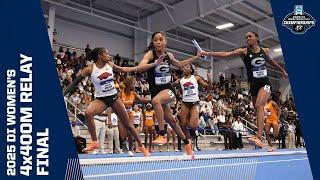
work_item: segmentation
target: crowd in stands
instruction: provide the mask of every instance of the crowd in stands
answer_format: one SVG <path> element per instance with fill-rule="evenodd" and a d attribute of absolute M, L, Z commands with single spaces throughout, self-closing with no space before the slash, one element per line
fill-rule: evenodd
<path fill-rule="evenodd" d="M 225 149 L 241 149 L 243 146 L 241 136 L 248 135 L 247 131 L 256 129 L 255 124 L 254 108 L 247 90 L 241 88 L 239 79 L 232 74 L 230 78 L 226 78 L 221 74 L 218 81 L 213 82 L 213 86 L 212 90 L 208 92 L 200 89 L 200 100 L 199 105 L 200 111 L 199 126 L 198 131 L 194 134 L 207 135 L 222 135 L 225 143 Z M 275 103 L 276 101 L 282 110 L 280 119 L 281 123 L 280 136 L 281 148 L 290 148 L 302 146 L 300 139 L 302 135 L 300 128 L 300 124 L 297 115 L 293 98 L 284 101 L 280 101 L 276 93 L 273 94 Z M 77 73 L 83 68 L 93 63 L 93 62 L 87 59 L 87 55 L 91 50 L 88 44 L 83 54 L 78 54 L 67 49 L 59 48 L 58 52 L 54 52 L 57 70 L 60 80 L 62 89 L 64 89 L 74 80 Z M 88 105 L 94 98 L 94 88 L 88 76 L 79 85 L 77 90 L 67 99 L 79 109 L 78 114 L 78 118 L 85 123 L 84 116 L 80 114 L 85 110 Z M 145 73 L 129 74 L 137 79 L 136 80 L 135 91 L 142 97 L 151 98 L 149 92 L 149 85 L 146 79 Z M 179 88 L 175 88 L 175 93 L 177 98 L 176 102 L 171 104 L 174 115 L 179 119 L 180 115 L 181 95 Z M 116 73 L 114 79 L 116 88 L 120 90 L 124 88 L 123 81 L 128 74 Z M 114 63 L 123 66 L 130 66 L 129 62 L 124 60 L 117 54 L 114 58 Z M 181 70 L 174 70 L 172 79 L 173 81 L 182 76 Z M 287 135 L 289 138 L 289 146 L 283 144 Z M 138 104 L 142 112 L 146 106 L 143 104 Z M 69 109 L 73 112 L 74 107 L 70 105 Z M 77 141 L 82 141 L 83 147 L 86 143 L 78 138 Z M 196 144 L 194 147 L 200 149 Z M 76 127 L 74 122 L 72 127 Z M 78 137 L 79 135 L 74 135 Z"/>

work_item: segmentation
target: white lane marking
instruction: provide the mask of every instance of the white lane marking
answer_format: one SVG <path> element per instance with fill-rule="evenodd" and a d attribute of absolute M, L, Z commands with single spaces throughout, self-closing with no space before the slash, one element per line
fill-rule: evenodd
<path fill-rule="evenodd" d="M 166 169 L 152 170 L 140 171 L 132 172 L 118 173 L 104 174 L 92 175 L 84 176 L 84 178 L 90 178 L 101 177 L 116 176 L 131 175 L 138 174 L 155 173 L 159 172 L 178 171 L 182 170 L 199 169 L 207 168 L 222 167 L 234 166 L 245 165 L 252 165 L 252 162 L 248 162 L 250 163 L 241 163 L 227 164 L 219 165 L 201 166 L 191 167 Z M 297 161 L 301 161 L 308 160 L 308 158 L 302 158 L 300 159 L 291 159 L 283 160 L 267 161 L 255 162 L 255 164 L 260 164 L 273 163 L 286 162 Z"/>

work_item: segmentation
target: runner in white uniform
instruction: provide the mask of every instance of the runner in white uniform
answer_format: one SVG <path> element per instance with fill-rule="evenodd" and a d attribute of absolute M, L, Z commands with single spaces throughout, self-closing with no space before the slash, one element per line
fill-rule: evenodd
<path fill-rule="evenodd" d="M 145 71 L 156 66 L 162 62 L 160 60 L 152 64 L 141 65 L 134 67 L 121 67 L 116 65 L 111 61 L 111 57 L 106 49 L 102 48 L 94 48 L 89 55 L 90 60 L 94 60 L 93 64 L 85 68 L 79 72 L 75 81 L 68 86 L 64 92 L 64 95 L 66 95 L 73 91 L 79 82 L 81 82 L 86 76 L 90 76 L 92 82 L 95 88 L 95 100 L 90 103 L 85 112 L 86 121 L 92 140 L 92 142 L 85 149 L 85 151 L 91 151 L 95 149 L 99 148 L 99 144 L 97 140 L 97 137 L 95 129 L 94 116 L 101 114 L 108 106 L 112 107 L 113 111 L 118 116 L 120 120 L 136 140 L 138 142 L 140 150 L 143 152 L 144 156 L 149 156 L 150 154 L 145 148 L 142 143 L 132 124 L 129 120 L 128 114 L 127 114 L 122 101 L 118 98 L 116 89 L 113 80 L 113 70 L 126 73 L 131 72 L 140 72 Z"/>
<path fill-rule="evenodd" d="M 198 90 L 199 85 L 207 89 L 211 89 L 212 87 L 211 79 L 210 77 L 210 73 L 207 73 L 208 83 L 207 83 L 199 76 L 195 76 L 193 75 L 194 71 L 194 69 L 193 65 L 189 64 L 184 67 L 183 70 L 184 77 L 176 81 L 175 84 L 180 84 L 182 92 L 183 98 L 182 96 L 181 113 L 181 119 L 182 129 L 187 138 L 190 138 L 188 127 L 193 129 L 195 130 L 196 129 L 198 125 L 199 115 L 199 88 Z"/>
<path fill-rule="evenodd" d="M 134 105 L 132 113 L 131 111 L 131 116 L 129 116 L 133 119 L 131 121 L 133 122 L 135 129 L 136 133 L 139 134 L 140 134 L 141 130 L 142 126 L 141 128 L 141 124 L 143 121 L 143 117 L 141 111 L 140 112 L 139 108 L 137 104 L 135 105 Z M 136 143 L 133 144 L 134 146 L 129 148 L 132 149 L 136 149 L 134 148 L 133 147 L 136 147 Z M 140 152 L 138 151 L 136 150 L 136 152 Z"/>

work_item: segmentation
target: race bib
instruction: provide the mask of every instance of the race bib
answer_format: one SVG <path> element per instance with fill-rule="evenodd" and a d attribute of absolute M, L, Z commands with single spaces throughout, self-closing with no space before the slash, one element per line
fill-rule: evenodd
<path fill-rule="evenodd" d="M 126 107 L 126 111 L 129 112 L 133 111 L 132 110 L 132 107 L 130 106 L 128 107 Z"/>
<path fill-rule="evenodd" d="M 153 116 L 147 115 L 146 116 L 146 120 L 153 120 Z"/>
<path fill-rule="evenodd" d="M 136 115 L 134 117 L 134 124 L 140 124 L 140 116 Z"/>
<path fill-rule="evenodd" d="M 253 68 L 253 77 L 256 78 L 262 78 L 267 76 L 267 70 L 265 66 L 261 67 L 257 67 Z"/>
<path fill-rule="evenodd" d="M 265 116 L 268 117 L 271 115 L 271 112 L 267 110 L 266 112 L 265 110 Z"/>
<path fill-rule="evenodd" d="M 114 81 L 112 80 L 106 80 L 108 81 L 104 81 L 100 83 L 101 87 L 101 89 L 103 92 L 107 92 L 113 90 L 115 88 Z"/>
<path fill-rule="evenodd" d="M 170 67 L 168 63 L 164 64 L 158 65 L 155 67 L 155 84 L 158 85 L 162 85 L 170 83 L 171 81 Z"/>
<path fill-rule="evenodd" d="M 160 85 L 167 84 L 171 82 L 171 75 L 169 76 L 159 77 L 155 77 L 155 81 L 156 85 Z"/>
<path fill-rule="evenodd" d="M 186 96 L 191 96 L 195 94 L 195 90 L 193 89 L 191 90 L 187 90 L 186 92 Z"/>
<path fill-rule="evenodd" d="M 115 125 L 118 123 L 117 117 L 112 117 L 112 124 Z"/>

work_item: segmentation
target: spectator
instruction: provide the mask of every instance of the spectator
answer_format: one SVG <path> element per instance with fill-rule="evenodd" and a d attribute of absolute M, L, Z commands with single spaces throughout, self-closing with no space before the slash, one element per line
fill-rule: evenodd
<path fill-rule="evenodd" d="M 211 118 L 209 122 L 210 130 L 211 128 L 211 133 L 215 135 L 219 132 L 218 129 L 218 125 L 217 127 L 218 121 L 216 113 L 213 113 Z"/>
<path fill-rule="evenodd" d="M 118 121 L 119 121 L 117 116 L 114 112 L 113 114 L 112 108 L 109 108 L 107 111 L 108 116 L 107 121 L 106 131 L 108 139 L 107 148 L 107 153 L 111 153 L 109 154 L 115 153 L 119 153 L 121 152 L 120 147 L 119 132 L 118 125 Z M 113 146 L 113 141 L 114 143 L 115 146 Z"/>
<path fill-rule="evenodd" d="M 221 72 L 219 79 L 219 88 L 222 89 L 223 87 L 225 78 Z"/>
<path fill-rule="evenodd" d="M 89 46 L 89 44 L 88 43 L 85 49 L 86 59 L 89 60 L 88 58 L 88 54 L 92 51 L 91 50 Z"/>
<path fill-rule="evenodd" d="M 116 57 L 115 55 L 113 59 L 115 64 L 120 65 L 121 58 L 120 58 L 119 54 L 116 54 Z"/>
<path fill-rule="evenodd" d="M 201 112 L 206 113 L 206 101 L 205 101 L 203 96 L 200 97 L 199 105 L 200 109 L 200 114 Z"/>
<path fill-rule="evenodd" d="M 76 107 L 78 107 L 81 101 L 81 99 L 80 99 L 78 91 L 76 91 L 69 97 L 69 101 Z M 74 111 L 75 110 L 73 106 L 69 107 Z"/>
<path fill-rule="evenodd" d="M 169 124 L 167 124 L 167 152 L 168 152 L 170 151 L 169 146 L 170 143 L 169 142 L 172 137 L 172 139 L 173 151 L 177 151 L 176 146 L 176 134 Z"/>
<path fill-rule="evenodd" d="M 244 126 L 242 122 L 241 121 L 240 117 L 239 116 L 235 119 L 237 120 L 232 124 L 232 129 L 235 131 L 236 135 L 235 142 L 235 146 L 237 149 L 241 149 L 243 148 L 242 137 L 242 133 L 244 130 Z"/>
<path fill-rule="evenodd" d="M 296 142 L 295 144 L 297 148 L 300 147 L 302 147 L 303 146 L 301 142 L 301 137 L 302 135 L 301 130 L 300 121 L 295 118 L 296 119 L 295 122 L 295 128 L 296 126 L 295 131 L 296 129 L 295 134 L 295 140 L 296 138 L 295 142 Z"/>
<path fill-rule="evenodd" d="M 102 114 L 94 116 L 94 121 L 96 128 L 96 134 L 98 138 L 98 141 L 100 145 L 100 148 L 93 151 L 93 154 L 99 154 L 99 153 L 103 154 L 107 153 L 104 151 L 105 147 L 105 142 L 106 126 L 106 122 L 108 114 L 107 114 L 105 110 Z"/>
<path fill-rule="evenodd" d="M 295 144 L 295 133 L 294 135 L 295 131 L 295 126 L 293 121 L 290 121 L 290 123 L 288 127 L 288 148 L 294 148 Z"/>
<path fill-rule="evenodd" d="M 223 135 L 224 139 L 225 150 L 230 149 L 230 150 L 233 149 L 233 140 L 232 131 L 229 130 L 232 130 L 232 125 L 228 118 L 224 123 L 221 124 L 222 131 L 221 129 L 221 131 Z"/>
<path fill-rule="evenodd" d="M 64 58 L 65 54 L 63 48 L 64 47 L 60 47 L 57 54 L 57 58 L 62 59 Z"/>
<path fill-rule="evenodd" d="M 286 138 L 288 126 L 284 120 L 283 115 L 281 115 L 280 118 L 280 122 L 279 127 L 280 125 L 279 134 L 279 148 L 286 148 Z"/>
<path fill-rule="evenodd" d="M 236 79 L 234 74 L 232 72 L 231 74 L 231 84 L 232 90 L 235 90 L 236 88 Z"/>
<path fill-rule="evenodd" d="M 71 53 L 68 47 L 65 53 L 65 58 L 69 58 L 67 59 L 71 60 Z"/>

